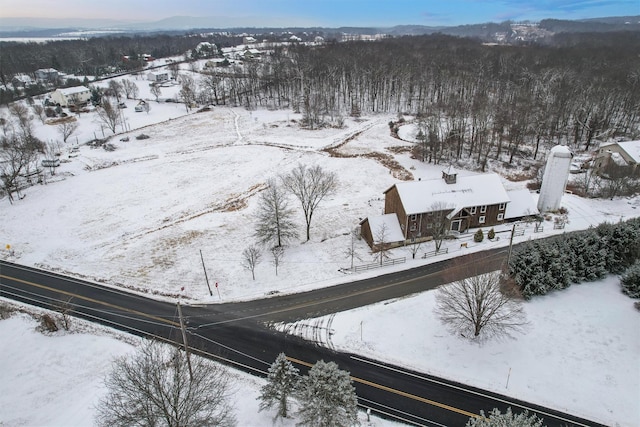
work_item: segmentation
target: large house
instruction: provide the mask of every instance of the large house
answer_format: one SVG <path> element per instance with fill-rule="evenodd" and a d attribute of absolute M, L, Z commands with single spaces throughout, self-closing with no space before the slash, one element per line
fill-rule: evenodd
<path fill-rule="evenodd" d="M 34 72 L 37 81 L 43 83 L 53 83 L 61 76 L 58 70 L 51 68 L 47 68 L 45 69 L 39 69 Z"/>
<path fill-rule="evenodd" d="M 519 199 L 519 208 L 514 210 L 509 216 L 507 207 L 511 199 L 499 176 L 493 173 L 458 177 L 456 171 L 451 167 L 442 172 L 442 179 L 416 181 L 396 183 L 384 192 L 385 196 L 384 216 L 364 219 L 361 223 L 361 234 L 371 247 L 380 243 L 400 245 L 410 240 L 429 240 L 437 230 L 446 224 L 449 232 L 463 232 L 471 228 L 488 227 L 537 213 L 533 201 Z M 379 242 L 381 227 L 384 227 L 384 242 Z"/>
<path fill-rule="evenodd" d="M 165 82 L 169 80 L 169 75 L 168 71 L 150 71 L 147 75 L 148 80 L 156 83 L 160 83 Z"/>
<path fill-rule="evenodd" d="M 57 89 L 51 93 L 51 98 L 53 102 L 58 104 L 63 107 L 67 107 L 70 105 L 79 105 L 87 103 L 91 97 L 91 92 L 87 87 L 83 86 L 75 86 L 77 87 L 61 88 Z"/>
<path fill-rule="evenodd" d="M 615 142 L 601 144 L 595 157 L 593 164 L 594 168 L 598 173 L 605 174 L 607 169 L 610 165 L 615 165 L 625 167 L 629 167 L 632 174 L 640 172 L 639 163 L 640 165 L 640 140 L 635 141 Z"/>

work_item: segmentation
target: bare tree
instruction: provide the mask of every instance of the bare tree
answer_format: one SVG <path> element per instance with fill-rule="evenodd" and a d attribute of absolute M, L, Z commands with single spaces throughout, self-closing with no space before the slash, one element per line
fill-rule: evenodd
<path fill-rule="evenodd" d="M 138 87 L 136 83 L 128 79 L 122 79 L 122 88 L 127 99 L 135 99 L 138 97 L 139 91 Z"/>
<path fill-rule="evenodd" d="M 514 296 L 500 290 L 500 272 L 493 272 L 470 277 L 439 287 L 436 296 L 436 313 L 440 319 L 451 332 L 473 340 L 482 340 L 494 337 L 509 336 L 513 333 L 522 331 L 527 322 L 525 314 L 519 301 Z"/>
<path fill-rule="evenodd" d="M 292 219 L 293 215 L 293 211 L 288 207 L 287 195 L 278 184 L 276 180 L 271 179 L 267 181 L 267 188 L 262 192 L 260 197 L 257 215 L 257 221 L 255 233 L 260 243 L 265 244 L 273 243 L 276 247 L 280 247 L 291 239 L 298 237 L 298 233 L 295 228 L 295 224 Z"/>
<path fill-rule="evenodd" d="M 122 94 L 123 90 L 123 84 L 115 80 L 110 80 L 108 84 L 108 88 L 107 90 L 110 96 L 111 96 L 115 97 L 118 103 L 120 102 L 120 98 Z"/>
<path fill-rule="evenodd" d="M 42 124 L 45 124 L 46 120 L 45 109 L 43 105 L 39 104 L 34 104 L 32 107 L 37 116 L 40 120 Z"/>
<path fill-rule="evenodd" d="M 276 277 L 278 274 L 278 268 L 281 263 L 284 256 L 284 247 L 280 246 L 275 246 L 271 248 L 271 253 L 273 258 L 272 260 L 274 267 L 275 265 L 275 269 Z"/>
<path fill-rule="evenodd" d="M 350 234 L 351 239 L 350 240 L 350 244 L 349 248 L 345 250 L 345 254 L 350 260 L 351 266 L 351 270 L 355 269 L 354 268 L 354 259 L 358 259 L 359 260 L 361 259 L 359 255 L 357 253 L 355 247 L 355 243 L 356 239 L 358 236 L 358 231 L 355 229 L 353 229 Z"/>
<path fill-rule="evenodd" d="M 181 98 L 185 105 L 187 112 L 195 104 L 196 100 L 196 85 L 194 79 L 190 76 L 184 75 L 180 77 L 181 84 L 182 86 L 179 92 Z"/>
<path fill-rule="evenodd" d="M 33 130 L 32 121 L 33 117 L 29 114 L 29 110 L 24 104 L 19 102 L 15 102 L 9 106 L 9 111 L 12 117 L 17 120 L 18 126 L 23 136 L 28 139 L 32 138 Z"/>
<path fill-rule="evenodd" d="M 449 235 L 451 224 L 451 220 L 448 215 L 453 208 L 444 202 L 437 202 L 432 204 L 431 209 L 432 214 L 430 215 L 429 220 L 432 226 L 430 230 L 435 246 L 436 252 L 440 251 L 442 243 L 445 237 Z"/>
<path fill-rule="evenodd" d="M 153 84 L 150 89 L 150 93 L 155 97 L 156 102 L 159 102 L 159 97 L 161 96 L 162 92 L 160 86 L 156 84 Z"/>
<path fill-rule="evenodd" d="M 70 117 L 71 120 L 66 120 L 56 125 L 58 133 L 63 138 L 63 142 L 67 142 L 68 138 L 78 129 L 78 125 L 77 121 L 74 117 Z"/>
<path fill-rule="evenodd" d="M 186 355 L 177 348 L 151 341 L 146 341 L 138 348 L 137 352 L 117 358 L 113 363 L 111 372 L 104 382 L 109 392 L 99 403 L 97 409 L 97 420 L 99 426 L 154 426 L 163 425 L 172 427 L 221 426 L 235 426 L 235 418 L 229 400 L 229 375 L 225 369 L 203 358 L 196 358 L 192 362 L 192 378 L 189 373 Z"/>
<path fill-rule="evenodd" d="M 21 175 L 28 172 L 33 166 L 37 159 L 37 152 L 33 150 L 25 137 L 20 137 L 13 135 L 9 138 L 5 138 L 0 145 L 0 174 L 2 187 L 7 194 L 11 204 L 14 202 L 13 193 L 16 192 L 19 199 L 21 198 L 19 180 Z"/>
<path fill-rule="evenodd" d="M 168 65 L 168 68 L 170 72 L 173 79 L 177 81 L 180 74 L 180 66 L 179 62 L 173 62 Z"/>
<path fill-rule="evenodd" d="M 251 271 L 253 280 L 255 280 L 255 269 L 261 260 L 262 256 L 260 249 L 256 246 L 251 246 L 243 250 L 242 257 L 242 266 L 247 270 Z"/>
<path fill-rule="evenodd" d="M 69 319 L 70 315 L 73 311 L 73 307 L 72 303 L 73 297 L 69 296 L 65 297 L 61 295 L 58 303 L 56 304 L 55 309 L 57 311 L 61 314 L 62 318 L 63 324 L 64 329 L 68 331 L 70 327 L 69 324 Z"/>
<path fill-rule="evenodd" d="M 604 169 L 603 179 L 600 181 L 600 185 L 602 196 L 609 198 L 612 200 L 617 196 L 622 196 L 631 195 L 638 191 L 640 185 L 638 181 L 640 174 L 634 176 L 632 167 L 624 165 L 619 165 L 612 162 Z"/>
<path fill-rule="evenodd" d="M 414 233 L 411 238 L 410 250 L 412 255 L 412 259 L 415 259 L 416 254 L 419 252 L 421 246 L 421 242 Z"/>
<path fill-rule="evenodd" d="M 115 134 L 117 126 L 121 123 L 122 117 L 119 110 L 116 105 L 112 104 L 107 98 L 103 98 L 101 106 L 97 108 L 96 112 L 99 121 L 103 124 Z"/>
<path fill-rule="evenodd" d="M 374 255 L 374 260 L 379 262 L 382 267 L 385 260 L 389 258 L 389 253 L 388 255 L 389 247 L 389 231 L 387 225 L 383 222 L 375 231 L 374 239 L 373 243 Z"/>
<path fill-rule="evenodd" d="M 44 154 L 46 159 L 49 160 L 48 165 L 49 171 L 51 175 L 55 175 L 55 170 L 57 166 L 55 160 L 58 159 L 61 154 L 61 148 L 59 140 L 52 140 L 45 144 Z"/>
<path fill-rule="evenodd" d="M 306 240 L 310 241 L 310 228 L 313 215 L 320 202 L 328 195 L 335 191 L 337 184 L 337 179 L 334 173 L 325 171 L 318 165 L 310 167 L 301 164 L 292 170 L 290 174 L 283 178 L 283 182 L 286 188 L 300 201 L 305 218 L 306 226 Z"/>

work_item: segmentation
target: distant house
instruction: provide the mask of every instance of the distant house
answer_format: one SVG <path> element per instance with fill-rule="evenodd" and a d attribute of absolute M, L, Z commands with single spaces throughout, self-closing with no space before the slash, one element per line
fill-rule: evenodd
<path fill-rule="evenodd" d="M 57 69 L 49 68 L 44 69 L 39 69 L 35 71 L 35 77 L 38 82 L 45 83 L 54 83 L 58 78 L 60 74 Z"/>
<path fill-rule="evenodd" d="M 160 83 L 165 82 L 169 80 L 169 75 L 168 71 L 150 71 L 147 75 L 148 80 L 156 83 Z"/>
<path fill-rule="evenodd" d="M 250 36 L 247 36 L 243 37 L 243 44 L 253 44 L 257 42 L 257 41 L 254 37 Z"/>
<path fill-rule="evenodd" d="M 51 98 L 53 102 L 59 104 L 63 107 L 67 107 L 70 105 L 77 105 L 87 103 L 91 97 L 91 93 L 89 89 L 84 86 L 77 86 L 75 87 L 65 88 L 61 88 L 57 89 L 51 94 Z"/>
<path fill-rule="evenodd" d="M 433 235 L 432 231 L 438 227 L 443 219 L 447 220 L 451 232 L 463 232 L 471 228 L 494 226 L 505 222 L 507 207 L 510 200 L 499 176 L 493 173 L 459 177 L 453 168 L 442 171 L 442 179 L 410 181 L 395 184 L 384 192 L 385 196 L 384 223 L 389 230 L 396 229 L 401 230 L 397 242 L 401 244 L 412 239 L 429 240 Z M 373 248 L 378 230 L 374 227 L 379 218 L 368 218 L 360 223 L 362 236 Z M 390 222 L 397 222 L 397 227 L 390 224 Z M 394 243 L 389 240 L 385 243 Z"/>
<path fill-rule="evenodd" d="M 18 74 L 13 77 L 11 81 L 14 88 L 25 88 L 29 86 L 34 84 L 34 83 L 33 79 L 29 76 L 25 74 Z"/>
<path fill-rule="evenodd" d="M 209 42 L 200 42 L 196 47 L 195 49 L 198 53 L 200 55 L 203 57 L 209 57 L 213 56 L 217 54 L 218 50 L 216 45 Z"/>
<path fill-rule="evenodd" d="M 640 140 L 633 141 L 617 142 L 601 144 L 593 162 L 593 167 L 597 173 L 604 174 L 609 166 L 614 165 L 630 168 L 632 174 L 640 173 L 640 169 L 638 166 L 640 163 Z"/>

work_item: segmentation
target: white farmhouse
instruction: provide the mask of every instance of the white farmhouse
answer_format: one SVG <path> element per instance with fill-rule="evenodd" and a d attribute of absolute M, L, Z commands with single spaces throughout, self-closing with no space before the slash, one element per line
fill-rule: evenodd
<path fill-rule="evenodd" d="M 169 80 L 169 75 L 168 71 L 152 71 L 147 74 L 147 78 L 148 80 L 156 83 L 160 83 L 165 82 Z"/>
<path fill-rule="evenodd" d="M 61 88 L 57 89 L 51 94 L 51 98 L 53 102 L 59 104 L 63 107 L 67 107 L 74 104 L 82 104 L 88 102 L 91 97 L 91 93 L 89 89 L 84 86 L 77 86 L 75 87 L 65 88 Z"/>

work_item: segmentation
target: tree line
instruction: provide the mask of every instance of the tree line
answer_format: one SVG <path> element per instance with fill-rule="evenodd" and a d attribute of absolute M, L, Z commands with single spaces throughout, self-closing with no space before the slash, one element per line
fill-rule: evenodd
<path fill-rule="evenodd" d="M 514 250 L 508 266 L 510 278 L 521 291 L 524 298 L 529 299 L 536 295 L 543 295 L 554 290 L 564 289 L 574 283 L 599 280 L 609 273 L 621 274 L 631 268 L 631 272 L 637 271 L 640 258 L 640 218 L 636 218 L 614 224 L 603 223 L 592 229 L 565 234 L 552 238 L 529 242 Z M 634 297 L 640 287 L 637 281 L 638 274 L 634 273 L 634 282 L 629 284 L 627 293 Z"/>

